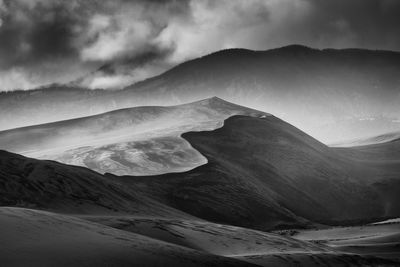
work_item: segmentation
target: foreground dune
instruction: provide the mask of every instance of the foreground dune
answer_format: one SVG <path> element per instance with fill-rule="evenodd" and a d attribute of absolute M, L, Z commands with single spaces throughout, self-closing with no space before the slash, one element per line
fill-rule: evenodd
<path fill-rule="evenodd" d="M 339 227 L 317 230 L 301 230 L 296 232 L 293 236 L 294 238 L 305 241 L 311 241 L 326 245 L 338 251 L 341 251 L 360 254 L 361 255 L 369 255 L 400 260 L 400 223 L 396 222 L 391 223 L 382 223 L 349 227 Z"/>
<path fill-rule="evenodd" d="M 133 233 L 135 226 L 132 220 L 128 223 L 122 220 L 126 224 L 122 227 L 129 231 L 124 231 L 100 224 L 69 216 L 29 209 L 1 207 L 0 212 L 0 223 L 3 244 L 0 248 L 2 266 L 156 266 L 294 266 L 298 265 L 307 266 L 318 266 L 321 262 L 328 266 L 377 266 L 395 266 L 396 262 L 382 259 L 361 257 L 356 255 L 339 253 L 302 241 L 297 241 L 290 238 L 227 226 L 215 225 L 208 223 L 198 223 L 163 221 L 154 221 L 150 222 L 142 219 L 137 220 L 139 226 L 138 231 L 174 242 L 179 238 L 183 240 L 182 244 L 178 245 Z M 168 230 L 164 237 L 160 233 L 163 228 Z M 223 257 L 214 254 L 226 254 L 233 253 Z M 188 243 L 197 250 L 187 248 Z M 170 233 L 176 236 L 166 238 Z"/>
<path fill-rule="evenodd" d="M 208 254 L 179 246 L 174 245 L 135 234 L 126 232 L 72 217 L 58 214 L 27 209 L 13 208 L 4 208 L 0 209 L 0 222 L 1 236 L 0 257 L 2 266 L 252 266 L 238 260 L 225 258 Z"/>
<path fill-rule="evenodd" d="M 108 216 L 104 217 L 98 216 L 84 217 L 90 220 L 116 228 L 140 234 L 171 243 L 219 255 L 228 256 L 243 255 L 293 253 L 310 253 L 333 252 L 328 247 L 317 245 L 309 242 L 305 242 L 276 234 L 263 232 L 234 226 L 213 223 L 205 221 L 171 219 L 157 218 L 139 218 L 131 216 Z"/>

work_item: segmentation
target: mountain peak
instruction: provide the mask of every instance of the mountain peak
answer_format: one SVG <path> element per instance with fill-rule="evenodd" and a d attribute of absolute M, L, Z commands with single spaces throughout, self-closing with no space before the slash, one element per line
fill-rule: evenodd
<path fill-rule="evenodd" d="M 292 45 L 284 46 L 282 47 L 270 50 L 267 51 L 273 51 L 277 52 L 277 51 L 293 53 L 303 53 L 307 52 L 320 51 L 317 49 L 306 46 L 298 44 L 294 44 Z"/>

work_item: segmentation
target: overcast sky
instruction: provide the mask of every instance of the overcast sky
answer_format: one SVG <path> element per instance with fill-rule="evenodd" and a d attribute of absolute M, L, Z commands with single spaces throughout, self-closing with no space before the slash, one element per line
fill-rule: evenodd
<path fill-rule="evenodd" d="M 400 51 L 400 0 L 394 0 L 134 0 L 0 0 L 0 90 L 27 89 L 54 82 L 67 82 L 83 77 L 79 82 L 89 87 L 117 88 L 159 73 L 183 61 L 222 49 L 235 47 L 262 50 L 293 44 L 301 44 L 317 48 L 345 48 L 352 47 Z M 85 76 L 101 66 L 105 66 L 101 71 Z"/>

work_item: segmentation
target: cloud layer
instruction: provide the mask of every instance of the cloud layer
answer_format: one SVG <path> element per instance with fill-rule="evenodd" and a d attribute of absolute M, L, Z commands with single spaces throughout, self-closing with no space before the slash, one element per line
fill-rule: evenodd
<path fill-rule="evenodd" d="M 373 49 L 400 50 L 400 37 L 398 30 L 400 23 L 400 1 L 394 0 L 203 0 L 120 0 L 112 1 L 90 0 L 0 0 L 0 90 L 26 89 L 52 82 L 65 82 L 73 80 L 82 85 L 90 87 L 117 88 L 159 73 L 180 62 L 225 48 L 238 47 L 261 50 L 297 43 L 319 48 L 330 47 L 338 48 L 357 47 Z"/>

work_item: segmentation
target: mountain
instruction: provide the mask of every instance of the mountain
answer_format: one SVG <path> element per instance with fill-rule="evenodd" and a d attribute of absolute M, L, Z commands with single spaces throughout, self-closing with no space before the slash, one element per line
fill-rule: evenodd
<path fill-rule="evenodd" d="M 233 49 L 217 52 L 207 56 L 184 63 L 159 76 L 127 88 L 126 91 L 133 90 L 148 99 L 163 97 L 178 98 L 184 101 L 189 98 L 202 98 L 213 95 L 260 110 L 265 110 L 296 126 L 321 141 L 328 142 L 375 135 L 400 129 L 398 104 L 400 100 L 399 91 L 400 87 L 400 53 L 394 52 L 353 49 L 336 50 L 332 49 L 318 50 L 296 45 L 265 51 L 254 51 L 242 49 Z"/>
<path fill-rule="evenodd" d="M 160 75 L 117 91 L 96 90 L 92 91 L 62 86 L 57 86 L 25 92 L 0 93 L 0 112 L 4 114 L 0 120 L 0 130 L 96 114 L 119 108 L 146 105 L 168 105 L 179 104 L 215 96 L 243 105 L 260 110 L 265 110 L 285 120 L 325 143 L 331 143 L 377 135 L 400 130 L 399 114 L 400 53 L 387 51 L 377 51 L 357 49 L 325 49 L 321 50 L 295 45 L 264 51 L 254 51 L 242 49 L 232 49 L 221 51 L 183 63 Z"/>
<path fill-rule="evenodd" d="M 331 225 L 353 225 L 399 217 L 400 213 L 399 188 L 400 156 L 397 147 L 392 148 L 393 153 L 385 153 L 395 141 L 366 147 L 330 148 L 291 125 L 271 115 L 257 112 L 248 115 L 234 115 L 225 120 L 221 128 L 183 133 L 182 137 L 207 160 L 204 164 L 189 171 L 151 176 L 119 176 L 107 173 L 103 175 L 85 168 L 52 161 L 34 159 L 4 151 L 0 151 L 0 207 L 0 226 L 6 233 L 7 249 L 0 249 L 1 258 L 12 264 L 26 264 L 23 260 L 49 266 L 62 262 L 65 267 L 78 260 L 94 265 L 101 259 L 102 264 L 130 264 L 138 259 L 142 266 L 157 266 L 155 259 L 177 266 L 244 266 L 248 263 L 264 266 L 317 266 L 322 262 L 329 266 L 396 266 L 396 261 L 375 258 L 379 244 L 367 252 L 348 253 L 334 247 L 264 232 L 273 229 L 307 228 Z M 205 102 L 217 103 L 221 106 L 221 100 L 212 99 Z M 398 242 L 395 233 L 390 240 Z"/>
<path fill-rule="evenodd" d="M 206 159 L 196 150 L 191 147 L 180 135 L 188 131 L 211 130 L 222 126 L 224 120 L 232 115 L 267 116 L 268 114 L 230 103 L 215 97 L 191 103 L 177 106 L 164 107 L 160 106 L 148 106 L 117 110 L 93 116 L 9 130 L 0 132 L 0 147 L 9 151 L 36 158 L 56 160 L 64 163 L 84 166 L 101 173 L 107 172 L 120 175 L 147 175 L 171 172 L 182 172 L 206 163 Z"/>
<path fill-rule="evenodd" d="M 146 189 L 148 194 L 159 201 L 182 211 L 207 220 L 259 229 L 268 229 L 285 225 L 303 226 L 313 222 L 336 224 L 366 221 L 376 218 L 399 216 L 400 209 L 394 192 L 400 188 L 398 177 L 399 170 L 399 154 L 390 159 L 378 157 L 362 162 L 356 157 L 350 157 L 354 150 L 337 150 L 326 146 L 292 126 L 273 116 L 268 116 L 261 118 L 241 116 L 233 116 L 226 120 L 223 127 L 210 132 L 191 132 L 183 135 L 193 147 L 207 158 L 207 163 L 188 172 L 144 177 L 120 177 L 118 180 L 130 186 Z"/>
<path fill-rule="evenodd" d="M 185 133 L 181 136 L 188 141 L 193 148 L 206 158 L 206 162 L 202 165 L 186 172 L 164 174 L 153 176 L 118 176 L 110 174 L 102 175 L 81 167 L 65 165 L 57 162 L 34 160 L 3 151 L 0 160 L 2 187 L 2 202 L 14 205 L 31 206 L 53 210 L 62 207 L 73 212 L 88 212 L 92 209 L 98 209 L 104 212 L 112 212 L 144 214 L 163 214 L 168 211 L 169 216 L 182 217 L 192 216 L 211 221 L 262 230 L 290 226 L 304 227 L 314 223 L 341 224 L 399 216 L 400 212 L 399 199 L 396 193 L 400 189 L 399 172 L 399 153 L 380 153 L 371 154 L 371 149 L 366 152 L 356 148 L 330 148 L 287 123 L 271 115 L 251 116 L 236 115 L 227 119 L 222 127 L 211 131 L 193 132 Z"/>

